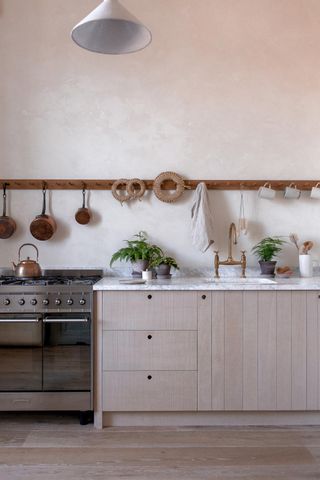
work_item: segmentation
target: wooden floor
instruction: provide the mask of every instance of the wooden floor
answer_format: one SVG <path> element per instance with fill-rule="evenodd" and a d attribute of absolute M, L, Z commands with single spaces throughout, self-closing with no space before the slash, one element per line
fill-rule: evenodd
<path fill-rule="evenodd" d="M 95 430 L 92 425 L 81 427 L 74 415 L 51 415 L 1 414 L 0 419 L 0 480 L 88 480 L 103 479 L 110 480 L 119 479 L 123 480 L 218 479 L 252 479 L 267 480 L 278 479 L 303 480 L 320 479 L 320 427 L 296 428 L 203 428 L 113 428 L 100 431 Z"/>

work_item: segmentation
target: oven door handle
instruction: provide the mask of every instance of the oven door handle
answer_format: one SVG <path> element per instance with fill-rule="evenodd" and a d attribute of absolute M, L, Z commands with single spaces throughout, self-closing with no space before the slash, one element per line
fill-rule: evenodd
<path fill-rule="evenodd" d="M 88 323 L 88 318 L 59 318 L 49 317 L 45 317 L 43 320 L 44 323 Z"/>
<path fill-rule="evenodd" d="M 39 323 L 40 319 L 40 317 L 27 318 L 19 317 L 15 318 L 0 318 L 0 324 L 3 323 Z"/>

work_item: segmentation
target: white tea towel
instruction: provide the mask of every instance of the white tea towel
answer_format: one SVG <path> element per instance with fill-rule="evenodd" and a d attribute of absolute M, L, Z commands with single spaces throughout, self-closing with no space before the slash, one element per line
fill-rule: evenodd
<path fill-rule="evenodd" d="M 203 182 L 198 184 L 194 196 L 194 202 L 191 211 L 191 224 L 192 244 L 204 253 L 214 242 L 213 236 L 214 238 L 213 216 L 210 208 L 207 188 L 205 183 Z"/>

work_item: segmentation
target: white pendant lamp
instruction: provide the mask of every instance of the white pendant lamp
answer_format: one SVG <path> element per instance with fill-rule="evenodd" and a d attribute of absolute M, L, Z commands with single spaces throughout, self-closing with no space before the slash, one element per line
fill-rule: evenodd
<path fill-rule="evenodd" d="M 77 25 L 72 29 L 71 36 L 77 45 L 83 48 L 94 52 L 106 54 L 124 54 L 138 51 L 146 47 L 151 43 L 152 37 L 151 32 L 137 19 L 116 0 L 104 0 L 101 4 Z"/>

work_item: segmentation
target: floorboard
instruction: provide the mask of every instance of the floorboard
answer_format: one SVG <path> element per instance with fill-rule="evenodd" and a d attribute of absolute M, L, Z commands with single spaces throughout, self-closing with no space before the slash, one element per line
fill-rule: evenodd
<path fill-rule="evenodd" d="M 120 480 L 193 480 L 197 479 L 212 480 L 238 479 L 245 480 L 320 480 L 320 427 L 305 427 L 271 428 L 261 427 L 241 428 L 204 427 L 198 428 L 111 428 L 100 431 L 94 429 L 92 425 L 80 426 L 76 415 L 61 414 L 0 414 L 0 480 Z"/>

